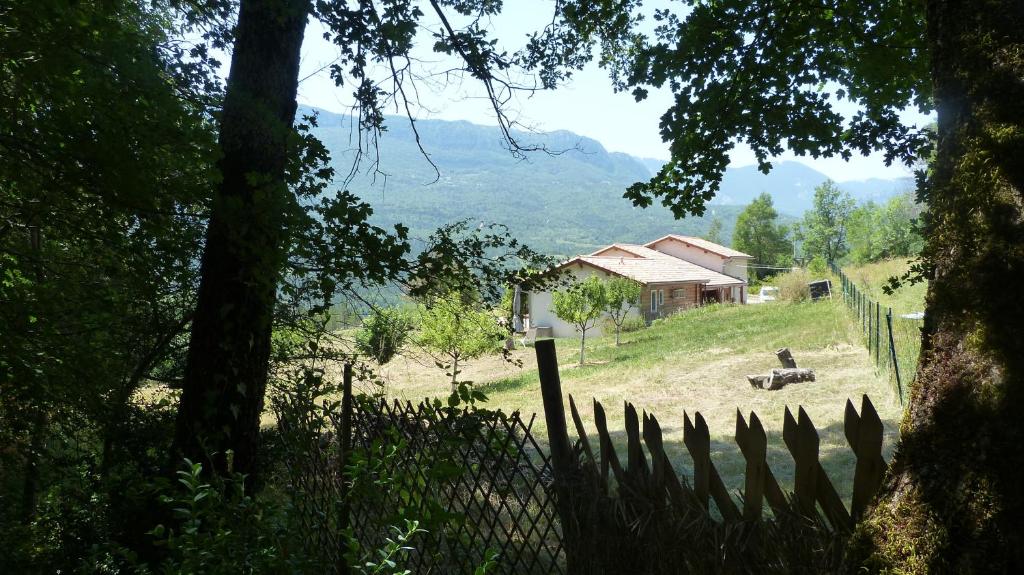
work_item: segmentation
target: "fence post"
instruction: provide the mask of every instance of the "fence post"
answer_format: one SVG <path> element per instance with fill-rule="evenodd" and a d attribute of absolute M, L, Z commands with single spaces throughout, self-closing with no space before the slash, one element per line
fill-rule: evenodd
<path fill-rule="evenodd" d="M 860 294 L 861 304 L 860 308 L 862 329 L 862 335 L 865 335 L 867 332 L 867 299 L 863 292 L 859 292 Z"/>
<path fill-rule="evenodd" d="M 851 516 L 854 521 L 858 521 L 881 486 L 886 464 L 881 454 L 884 427 L 875 409 L 865 393 L 862 397 L 862 411 L 858 414 L 851 400 L 847 401 L 844 420 L 844 432 L 850 446 L 856 454 L 856 462 L 851 505 Z"/>
<path fill-rule="evenodd" d="M 876 365 L 881 365 L 880 346 L 880 304 L 876 302 L 875 308 L 876 314 L 876 343 L 875 347 Z"/>
<path fill-rule="evenodd" d="M 577 469 L 568 435 L 554 340 L 536 340 L 535 346 L 542 397 L 550 449 L 557 507 L 561 522 L 567 562 L 567 572 L 571 574 L 582 572 L 582 563 L 576 555 L 580 551 L 579 542 L 579 525 L 573 512 L 572 495 L 572 485 Z"/>
<path fill-rule="evenodd" d="M 872 302 L 868 299 L 866 312 L 867 320 L 867 340 L 868 338 L 867 346 L 869 353 L 869 359 L 871 359 L 873 343 L 873 323 Z"/>
<path fill-rule="evenodd" d="M 892 309 L 890 306 L 887 311 L 887 323 L 890 354 L 893 370 L 896 380 L 898 393 L 901 406 L 904 406 L 904 397 L 902 386 L 901 376 L 899 368 L 898 359 L 894 343 Z"/>

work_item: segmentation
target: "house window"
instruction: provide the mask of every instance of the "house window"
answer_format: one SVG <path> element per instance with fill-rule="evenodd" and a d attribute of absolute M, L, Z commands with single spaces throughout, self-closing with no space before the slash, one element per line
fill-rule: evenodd
<path fill-rule="evenodd" d="M 664 305 L 664 291 L 662 290 L 658 290 L 658 305 L 660 306 Z"/>

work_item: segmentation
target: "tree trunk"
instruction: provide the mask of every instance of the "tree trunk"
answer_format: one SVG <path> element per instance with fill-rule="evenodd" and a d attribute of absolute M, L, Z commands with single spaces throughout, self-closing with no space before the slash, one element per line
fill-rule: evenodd
<path fill-rule="evenodd" d="M 579 366 L 583 367 L 585 359 L 585 334 L 586 330 L 581 330 L 581 334 L 580 357 Z"/>
<path fill-rule="evenodd" d="M 458 356 L 454 356 L 453 359 L 451 379 L 451 391 L 453 394 L 458 392 L 457 376 L 458 374 Z"/>
<path fill-rule="evenodd" d="M 769 374 L 765 375 L 746 375 L 747 378 L 752 387 L 769 390 L 778 390 L 791 383 L 815 381 L 815 373 L 813 369 L 805 368 L 773 368 Z"/>
<path fill-rule="evenodd" d="M 242 0 L 240 7 L 232 60 L 221 120 L 220 143 L 223 154 L 219 167 L 223 179 L 215 192 L 201 265 L 201 280 L 189 347 L 175 440 L 175 455 L 205 462 L 218 473 L 225 473 L 230 466 L 226 451 L 233 451 L 233 470 L 253 474 L 269 361 L 271 330 L 278 278 L 283 264 L 283 214 L 288 192 L 285 177 L 288 138 L 294 122 L 300 49 L 311 0 Z"/>
<path fill-rule="evenodd" d="M 930 212 L 925 259 L 932 266 L 920 363 L 895 460 L 874 510 L 859 528 L 852 542 L 849 566 L 875 572 L 898 568 L 903 572 L 1024 572 L 1024 483 L 1019 475 L 1024 467 L 1024 344 L 1024 299 L 1016 292 L 1024 265 L 1024 105 L 1024 3 L 1019 0 L 928 0 L 927 7 L 928 41 L 938 122 L 938 146 L 926 192 Z"/>
<path fill-rule="evenodd" d="M 782 348 L 777 350 L 776 354 L 780 362 L 784 368 L 796 368 L 798 367 L 793 357 L 789 348 Z"/>

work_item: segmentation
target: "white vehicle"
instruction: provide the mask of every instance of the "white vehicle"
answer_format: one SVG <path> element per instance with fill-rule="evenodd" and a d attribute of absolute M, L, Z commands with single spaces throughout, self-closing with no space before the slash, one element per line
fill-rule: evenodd
<path fill-rule="evenodd" d="M 779 288 L 771 286 L 761 286 L 759 293 L 759 298 L 761 302 L 774 301 L 777 299 Z"/>

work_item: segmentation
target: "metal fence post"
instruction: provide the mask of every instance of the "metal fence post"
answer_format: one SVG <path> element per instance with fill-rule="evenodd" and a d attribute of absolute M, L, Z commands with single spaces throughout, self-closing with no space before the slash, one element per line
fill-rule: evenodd
<path fill-rule="evenodd" d="M 573 454 L 568 435 L 554 340 L 536 340 L 535 346 L 544 412 L 550 448 L 557 507 L 562 524 L 562 529 L 566 553 L 567 571 L 570 575 L 582 572 L 582 557 L 578 556 L 580 552 L 579 537 L 580 527 L 573 511 L 572 494 L 572 485 L 577 475 L 578 466 Z"/>
<path fill-rule="evenodd" d="M 897 355 L 894 341 L 893 330 L 892 308 L 888 308 L 887 313 L 887 319 L 890 353 L 893 370 L 896 380 L 898 393 L 901 406 L 904 406 L 904 397 Z"/>
<path fill-rule="evenodd" d="M 876 326 L 877 330 L 876 341 L 876 363 L 881 364 L 881 356 L 880 352 L 881 344 L 880 342 L 881 338 L 881 304 L 876 302 Z"/>
<path fill-rule="evenodd" d="M 868 338 L 867 346 L 869 353 L 869 359 L 872 351 L 873 343 L 873 334 L 874 336 L 873 323 L 872 302 L 868 299 L 867 306 L 867 340 Z"/>

